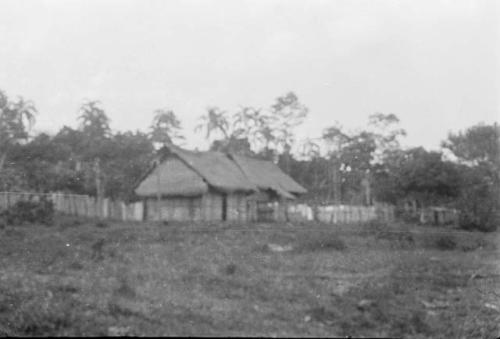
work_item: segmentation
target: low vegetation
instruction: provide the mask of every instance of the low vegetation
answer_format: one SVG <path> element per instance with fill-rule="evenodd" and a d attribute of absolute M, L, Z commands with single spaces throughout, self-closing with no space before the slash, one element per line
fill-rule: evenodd
<path fill-rule="evenodd" d="M 107 227 L 96 227 L 96 221 L 57 217 L 52 228 L 39 225 L 7 226 L 0 230 L 0 335 L 14 336 L 79 335 L 170 335 L 363 336 L 419 338 L 493 338 L 500 334 L 498 255 L 494 240 L 499 235 L 474 232 L 461 232 L 399 224 L 325 226 L 318 224 L 300 224 L 214 225 L 118 223 L 107 222 Z"/>
<path fill-rule="evenodd" d="M 0 222 L 4 227 L 7 225 L 20 225 L 26 223 L 40 223 L 46 225 L 50 225 L 53 223 L 54 215 L 54 207 L 52 201 L 45 199 L 42 196 L 41 200 L 19 201 L 15 203 L 12 207 L 0 213 Z"/>

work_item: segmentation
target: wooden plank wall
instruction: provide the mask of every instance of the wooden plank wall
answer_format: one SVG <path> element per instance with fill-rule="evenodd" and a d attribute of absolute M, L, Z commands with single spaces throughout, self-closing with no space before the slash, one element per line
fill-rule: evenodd
<path fill-rule="evenodd" d="M 100 201 L 92 197 L 85 195 L 80 195 L 56 193 L 38 193 L 16 192 L 0 192 L 0 210 L 4 210 L 10 208 L 18 201 L 26 201 L 31 200 L 35 201 L 45 197 L 53 202 L 55 211 L 62 214 L 94 218 L 100 216 L 107 219 L 126 221 L 143 221 L 143 206 L 142 202 L 131 203 L 127 204 L 121 201 L 113 201 L 107 198 Z"/>
<path fill-rule="evenodd" d="M 161 220 L 172 221 L 202 221 L 202 197 L 172 197 L 170 198 L 165 198 L 160 200 L 160 210 L 158 207 L 158 200 L 153 198 L 146 199 L 145 202 L 147 206 L 146 220 L 155 221 Z"/>
<path fill-rule="evenodd" d="M 323 206 L 317 207 L 315 212 L 310 206 L 303 204 L 296 204 L 292 205 L 289 205 L 287 210 L 289 221 L 303 221 L 316 219 L 317 220 L 324 223 L 334 224 L 347 223 L 361 223 L 374 220 L 378 220 L 386 222 L 390 222 L 394 220 L 394 206 L 390 205 L 362 206 L 341 205 Z"/>
<path fill-rule="evenodd" d="M 227 220 L 230 221 L 246 222 L 249 215 L 248 211 L 247 202 L 247 196 L 244 194 L 240 194 L 237 193 L 233 194 L 229 194 L 227 197 Z"/>
<path fill-rule="evenodd" d="M 202 221 L 218 221 L 222 220 L 222 216 L 223 196 L 214 192 L 208 192 L 207 194 L 203 195 L 202 200 Z"/>

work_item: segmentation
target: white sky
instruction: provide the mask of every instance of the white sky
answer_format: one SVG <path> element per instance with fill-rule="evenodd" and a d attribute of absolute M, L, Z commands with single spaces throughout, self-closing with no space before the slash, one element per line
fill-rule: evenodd
<path fill-rule="evenodd" d="M 39 111 L 36 127 L 38 131 L 55 132 L 65 124 L 75 127 L 78 107 L 85 98 L 100 100 L 110 118 L 113 130 L 146 130 L 151 123 L 153 110 L 163 107 L 172 108 L 182 121 L 188 141 L 186 146 L 204 148 L 207 144 L 193 130 L 197 117 L 204 113 L 207 106 L 215 105 L 234 113 L 239 105 L 267 107 L 280 95 L 292 90 L 310 110 L 308 120 L 298 131 L 299 138 L 320 136 L 322 130 L 337 121 L 349 129 L 363 128 L 370 113 L 379 112 L 397 114 L 408 133 L 405 145 L 436 149 L 450 130 L 457 131 L 482 121 L 488 123 L 500 120 L 499 7 L 496 1 L 333 1 L 289 0 L 275 1 L 209 0 L 205 1 L 99 0 L 52 0 L 48 1 L 0 0 L 0 88 L 13 98 L 18 95 L 34 101 Z"/>

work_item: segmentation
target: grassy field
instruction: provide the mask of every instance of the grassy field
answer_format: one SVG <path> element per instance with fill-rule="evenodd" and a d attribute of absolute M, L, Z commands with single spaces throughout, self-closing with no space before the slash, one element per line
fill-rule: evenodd
<path fill-rule="evenodd" d="M 384 336 L 412 338 L 495 338 L 500 335 L 500 258 L 496 245 L 500 237 L 497 233 L 484 234 L 398 224 L 383 224 L 330 226 L 315 224 L 259 224 L 253 225 L 219 224 L 199 225 L 179 224 L 101 223 L 61 217 L 51 226 L 31 225 L 3 227 L 0 231 L 0 335 L 76 335 L 93 336 L 97 335 L 298 336 Z"/>

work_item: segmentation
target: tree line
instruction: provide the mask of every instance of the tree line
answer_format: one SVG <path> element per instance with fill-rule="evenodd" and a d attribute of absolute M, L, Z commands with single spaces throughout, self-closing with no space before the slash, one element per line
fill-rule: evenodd
<path fill-rule="evenodd" d="M 420 206 L 443 205 L 460 209 L 462 226 L 488 230 L 496 227 L 500 200 L 500 129 L 497 123 L 489 125 L 479 124 L 450 135 L 442 142 L 440 151 L 428 151 L 421 147 L 403 148 L 400 143 L 406 134 L 395 114 L 374 113 L 370 115 L 363 130 L 349 131 L 335 121 L 330 122 L 319 137 L 297 140 L 296 129 L 306 120 L 309 110 L 292 91 L 278 97 L 266 108 L 243 106 L 231 113 L 216 106 L 207 107 L 205 114 L 201 116 L 195 130 L 204 134 L 211 150 L 241 154 L 273 161 L 307 189 L 309 193 L 302 199 L 315 203 L 371 204 L 375 201 L 392 203 L 397 205 L 406 200 L 416 201 Z M 21 191 L 26 190 L 44 192 L 59 191 L 128 200 L 134 198 L 133 191 L 134 186 L 151 164 L 158 150 L 169 144 L 180 144 L 184 140 L 182 124 L 172 109 L 163 108 L 152 112 L 152 121 L 148 132 L 135 131 L 115 132 L 110 129 L 110 121 L 100 101 L 86 101 L 79 107 L 78 128 L 64 126 L 54 135 L 43 133 L 36 135 L 30 134 L 38 112 L 33 102 L 19 97 L 13 100 L 0 90 L 0 191 Z"/>

